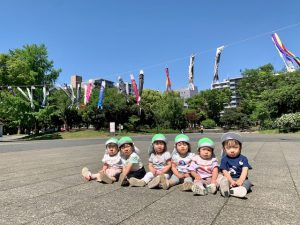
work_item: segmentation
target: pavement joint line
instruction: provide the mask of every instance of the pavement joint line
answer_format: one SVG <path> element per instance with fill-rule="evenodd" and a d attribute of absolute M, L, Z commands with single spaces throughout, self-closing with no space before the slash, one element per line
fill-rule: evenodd
<path fill-rule="evenodd" d="M 283 156 L 284 160 L 285 163 L 288 169 L 290 176 L 291 179 L 293 183 L 294 188 L 297 194 L 298 199 L 300 202 L 300 195 L 297 187 L 294 180 L 289 166 L 283 151 L 281 150 L 283 149 L 281 143 L 279 143 L 280 147 L 280 151 Z"/>
<path fill-rule="evenodd" d="M 253 158 L 253 161 L 256 161 L 256 157 L 257 158 L 259 154 L 262 150 L 265 144 L 264 142 L 260 147 L 257 152 Z"/>
<path fill-rule="evenodd" d="M 211 221 L 211 225 L 215 224 L 217 219 L 220 215 L 223 210 L 223 209 L 227 204 L 228 206 L 229 197 L 227 197 L 224 203 L 218 212 L 215 216 L 212 222 Z"/>
<path fill-rule="evenodd" d="M 155 203 L 171 193 L 178 189 L 179 188 L 173 188 L 173 190 L 168 191 L 166 194 L 152 202 L 144 207 L 143 207 L 139 210 L 135 212 L 129 216 L 117 223 L 115 224 L 118 225 L 134 216 L 140 212 L 144 210 Z"/>
<path fill-rule="evenodd" d="M 243 208 L 252 209 L 262 211 L 260 210 L 267 211 L 271 211 L 275 213 L 280 212 L 287 212 L 292 213 L 290 212 L 294 213 L 298 213 L 296 212 L 294 212 L 289 209 L 285 210 L 281 209 L 268 208 L 264 209 L 266 208 L 260 208 L 248 206 L 243 205 Z M 227 206 L 239 207 L 241 206 L 236 204 L 230 203 L 228 203 Z M 245 200 L 247 200 L 246 198 Z"/>

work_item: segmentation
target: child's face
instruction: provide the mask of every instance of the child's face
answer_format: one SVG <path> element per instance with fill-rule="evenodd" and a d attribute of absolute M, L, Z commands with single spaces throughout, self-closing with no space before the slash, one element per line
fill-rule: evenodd
<path fill-rule="evenodd" d="M 155 153 L 159 154 L 164 152 L 165 150 L 165 143 L 162 141 L 155 141 L 153 144 L 153 146 Z"/>
<path fill-rule="evenodd" d="M 185 155 L 188 151 L 189 147 L 188 143 L 184 142 L 179 142 L 176 144 L 176 148 L 179 154 L 181 155 Z"/>
<path fill-rule="evenodd" d="M 127 158 L 133 153 L 133 146 L 129 144 L 123 144 L 120 148 L 121 151 L 123 155 Z"/>
<path fill-rule="evenodd" d="M 240 154 L 241 150 L 240 144 L 237 141 L 233 140 L 229 140 L 224 143 L 224 148 L 227 155 L 228 156 L 232 158 L 236 157 Z"/>
<path fill-rule="evenodd" d="M 113 156 L 117 154 L 118 152 L 118 148 L 116 144 L 111 143 L 107 145 L 107 151 L 109 155 L 109 156 Z"/>
<path fill-rule="evenodd" d="M 199 153 L 200 157 L 206 160 L 211 159 L 212 157 L 213 150 L 209 147 L 202 147 L 199 149 Z"/>

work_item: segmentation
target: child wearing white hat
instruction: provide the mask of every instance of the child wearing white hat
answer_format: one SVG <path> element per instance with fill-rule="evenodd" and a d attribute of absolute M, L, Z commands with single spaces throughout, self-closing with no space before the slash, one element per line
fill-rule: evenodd
<path fill-rule="evenodd" d="M 167 179 L 163 176 L 161 178 L 161 184 L 162 188 L 166 190 L 172 186 L 179 184 L 181 184 L 179 188 L 182 191 L 190 191 L 193 184 L 193 179 L 188 168 L 191 162 L 191 160 L 195 153 L 191 153 L 191 149 L 190 140 L 188 136 L 184 134 L 180 134 L 175 137 L 175 149 L 173 152 L 171 161 L 172 163 L 172 167 L 171 167 L 173 174 L 169 180 Z"/>
<path fill-rule="evenodd" d="M 88 181 L 95 179 L 99 182 L 107 183 L 110 184 L 116 181 L 119 176 L 122 172 L 123 162 L 120 155 L 118 147 L 118 140 L 115 138 L 111 138 L 106 141 L 105 145 L 106 147 L 106 151 L 102 159 L 103 165 L 101 169 L 98 173 L 94 174 L 92 174 L 86 166 L 82 170 L 82 176 Z"/>

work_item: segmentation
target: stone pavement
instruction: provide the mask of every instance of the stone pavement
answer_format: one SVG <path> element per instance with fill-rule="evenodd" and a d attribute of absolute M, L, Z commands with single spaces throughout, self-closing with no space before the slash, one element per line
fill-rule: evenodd
<path fill-rule="evenodd" d="M 6 225 L 13 224 L 28 224 L 32 225 L 43 224 L 63 225 L 104 224 L 217 224 L 300 224 L 300 140 L 299 135 L 273 135 L 243 134 L 244 140 L 242 153 L 248 157 L 253 168 L 250 172 L 249 178 L 254 184 L 253 191 L 247 195 L 247 199 L 224 198 L 219 195 L 194 196 L 192 192 L 180 192 L 176 186 L 167 191 L 161 190 L 151 190 L 147 188 L 121 187 L 117 183 L 110 185 L 101 184 L 94 181 L 85 182 L 80 175 L 82 166 L 88 166 L 94 173 L 98 170 L 103 153 L 105 139 L 36 141 L 0 142 L 0 166 L 1 170 L 0 183 L 0 224 Z M 147 163 L 147 150 L 151 137 L 147 136 L 134 137 L 136 145 L 140 148 L 143 162 Z M 220 134 L 204 134 L 217 142 L 216 156 L 220 156 Z M 202 136 L 199 134 L 189 134 L 195 151 L 196 141 Z M 168 135 L 169 141 L 169 150 L 172 150 L 174 135 Z"/>

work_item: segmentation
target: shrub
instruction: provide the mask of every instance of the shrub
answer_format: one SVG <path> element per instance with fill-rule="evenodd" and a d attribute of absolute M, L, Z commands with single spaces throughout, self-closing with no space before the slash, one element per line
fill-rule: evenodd
<path fill-rule="evenodd" d="M 299 129 L 300 127 L 300 113 L 298 112 L 299 113 L 295 113 L 285 114 L 281 116 L 282 117 L 276 119 L 275 122 L 276 127 L 284 131 L 295 131 Z"/>
<path fill-rule="evenodd" d="M 211 128 L 215 128 L 216 126 L 216 124 L 214 120 L 210 119 L 205 119 L 207 120 L 203 120 L 201 123 L 204 127 L 205 128 L 209 128 L 207 129 Z"/>

